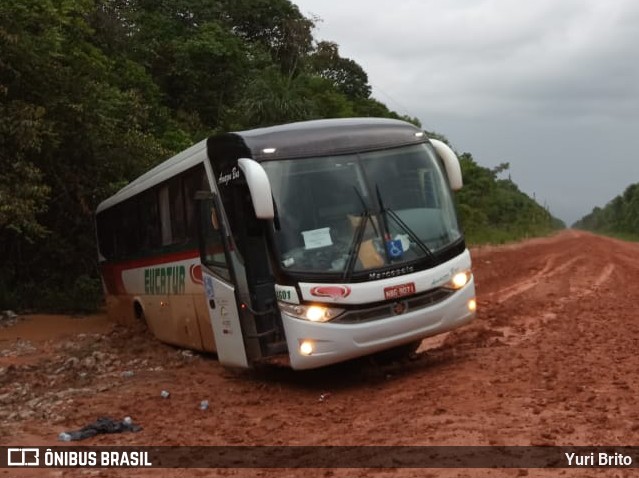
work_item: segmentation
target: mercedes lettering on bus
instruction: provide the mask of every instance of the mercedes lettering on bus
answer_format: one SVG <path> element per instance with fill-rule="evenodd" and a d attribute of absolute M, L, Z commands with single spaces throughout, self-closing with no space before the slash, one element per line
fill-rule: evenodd
<path fill-rule="evenodd" d="M 392 349 L 413 349 L 424 339 L 468 323 L 475 315 L 476 304 L 471 261 L 453 203 L 453 192 L 463 187 L 460 164 L 452 149 L 411 124 L 396 119 L 353 118 L 309 121 L 212 136 L 154 167 L 99 205 L 96 216 L 99 261 L 109 317 L 120 322 L 143 321 L 159 340 L 196 350 L 214 352 L 224 366 L 249 368 L 258 364 L 285 361 L 294 369 L 314 368 Z"/>

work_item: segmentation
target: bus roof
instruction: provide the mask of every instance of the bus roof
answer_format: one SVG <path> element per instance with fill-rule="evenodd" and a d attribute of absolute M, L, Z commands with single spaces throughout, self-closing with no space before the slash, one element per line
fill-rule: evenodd
<path fill-rule="evenodd" d="M 341 118 L 308 121 L 231 133 L 231 136 L 239 136 L 250 151 L 254 160 L 261 161 L 292 158 L 298 158 L 345 154 L 361 151 L 380 149 L 409 144 L 424 142 L 425 138 L 423 131 L 412 124 L 399 120 L 383 118 Z M 211 137 L 208 148 L 215 147 L 216 137 Z"/>
<path fill-rule="evenodd" d="M 100 203 L 97 209 L 98 213 L 150 188 L 206 160 L 207 156 L 207 143 L 209 149 L 226 144 L 239 141 L 249 150 L 253 159 L 260 161 L 318 156 L 336 155 L 424 142 L 425 137 L 421 129 L 405 121 L 383 118 L 341 118 L 305 121 L 218 135 L 199 142 L 158 165 L 131 182 L 112 196 Z"/>

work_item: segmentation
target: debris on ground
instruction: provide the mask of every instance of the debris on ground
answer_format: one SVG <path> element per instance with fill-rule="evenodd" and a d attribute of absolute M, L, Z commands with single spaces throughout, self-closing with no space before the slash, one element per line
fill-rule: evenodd
<path fill-rule="evenodd" d="M 320 394 L 318 401 L 321 402 L 323 402 L 327 400 L 331 397 L 331 393 L 329 392 L 324 393 Z"/>
<path fill-rule="evenodd" d="M 14 311 L 10 310 L 0 311 L 0 327 L 9 327 L 15 325 L 19 318 L 19 317 Z"/>
<path fill-rule="evenodd" d="M 136 424 L 128 417 L 121 421 L 118 421 L 108 417 L 100 417 L 94 422 L 76 431 L 68 431 L 60 433 L 58 437 L 59 441 L 77 441 L 86 439 L 101 434 L 107 434 L 127 432 L 139 432 L 143 428 Z"/>

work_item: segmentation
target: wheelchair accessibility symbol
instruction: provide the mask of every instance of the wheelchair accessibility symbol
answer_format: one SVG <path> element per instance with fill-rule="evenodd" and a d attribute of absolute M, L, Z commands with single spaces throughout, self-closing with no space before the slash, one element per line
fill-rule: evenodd
<path fill-rule="evenodd" d="M 397 239 L 398 240 L 391 240 L 386 242 L 386 246 L 388 254 L 392 259 L 396 259 L 402 257 L 404 252 L 401 240 Z"/>

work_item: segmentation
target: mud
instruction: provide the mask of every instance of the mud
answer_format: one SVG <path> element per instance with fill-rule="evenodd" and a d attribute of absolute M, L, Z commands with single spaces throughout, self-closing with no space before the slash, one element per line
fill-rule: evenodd
<path fill-rule="evenodd" d="M 145 428 L 142 432 L 98 436 L 80 443 L 86 445 L 617 445 L 639 444 L 639 410 L 636 405 L 639 388 L 639 315 L 635 309 L 639 299 L 639 245 L 577 232 L 567 231 L 550 238 L 536 239 L 508 246 L 475 248 L 472 252 L 479 304 L 477 320 L 464 328 L 424 341 L 415 358 L 383 366 L 367 359 L 315 371 L 297 372 L 277 367 L 244 374 L 223 369 L 214 357 L 180 350 L 157 342 L 142 331 L 123 329 L 107 322 L 104 316 L 77 318 L 54 316 L 23 316 L 15 325 L 0 329 L 0 445 L 60 445 L 56 438 L 61 431 L 80 428 L 100 416 L 130 417 Z M 257 470 L 64 470 L 0 471 L 0 476 L 364 476 L 560 476 L 632 476 L 627 470 L 415 470 L 407 469 Z M 208 410 L 198 408 L 202 400 L 208 400 Z M 160 397 L 162 389 L 170 392 L 170 399 Z"/>

